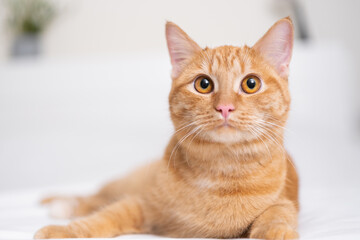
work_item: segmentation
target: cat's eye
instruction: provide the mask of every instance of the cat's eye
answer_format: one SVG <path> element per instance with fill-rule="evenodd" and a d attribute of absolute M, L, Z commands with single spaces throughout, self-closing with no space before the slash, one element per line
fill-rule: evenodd
<path fill-rule="evenodd" d="M 194 83 L 194 87 L 199 93 L 206 94 L 212 92 L 214 88 L 214 84 L 212 80 L 209 77 L 205 76 L 201 76 L 197 78 Z"/>
<path fill-rule="evenodd" d="M 251 94 L 256 92 L 259 91 L 259 90 L 261 86 L 261 80 L 257 77 L 253 75 L 248 75 L 250 76 L 245 77 L 242 82 L 241 85 L 242 90 L 246 93 Z"/>

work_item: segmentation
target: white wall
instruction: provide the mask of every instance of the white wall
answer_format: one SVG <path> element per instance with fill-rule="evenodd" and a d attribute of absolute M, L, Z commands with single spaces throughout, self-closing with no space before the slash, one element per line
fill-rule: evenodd
<path fill-rule="evenodd" d="M 58 7 L 59 13 L 57 18 L 43 38 L 45 57 L 59 57 L 104 54 L 117 55 L 125 52 L 144 51 L 156 51 L 165 49 L 163 34 L 165 20 L 171 20 L 178 24 L 191 34 L 201 45 L 238 44 L 246 43 L 251 44 L 259 37 L 259 32 L 265 31 L 271 23 L 282 17 L 293 14 L 287 0 L 229 0 L 225 1 L 209 0 L 185 0 L 179 1 L 157 0 L 150 1 L 140 0 L 52 0 Z M 311 35 L 316 41 L 332 39 L 346 43 L 356 54 L 360 53 L 359 41 L 360 33 L 356 25 L 359 21 L 358 10 L 360 6 L 360 2 L 356 0 L 298 0 L 305 11 Z M 0 6 L 0 58 L 3 62 L 7 57 L 7 48 L 10 44 L 11 37 L 4 21 L 6 14 L 4 0 Z"/>
<path fill-rule="evenodd" d="M 94 0 L 60 0 L 55 2 L 59 7 L 59 16 L 45 35 L 43 40 L 44 46 L 44 53 L 46 57 L 86 56 L 99 54 L 116 55 L 126 52 L 161 51 L 166 50 L 164 38 L 164 25 L 166 20 L 170 20 L 180 25 L 202 44 L 213 45 L 223 44 L 226 38 L 226 43 L 239 44 L 246 42 L 252 43 L 258 36 L 258 29 L 264 30 L 274 21 L 285 14 L 277 14 L 270 10 L 272 1 L 266 0 L 255 1 L 233 0 L 225 1 L 203 0 L 193 1 L 189 0 L 177 1 L 157 0 L 153 1 L 135 0 L 118 1 L 114 0 L 106 0 L 102 1 Z M 5 58 L 3 49 L 1 59 Z M 4 41 L 9 39 L 0 39 Z"/>

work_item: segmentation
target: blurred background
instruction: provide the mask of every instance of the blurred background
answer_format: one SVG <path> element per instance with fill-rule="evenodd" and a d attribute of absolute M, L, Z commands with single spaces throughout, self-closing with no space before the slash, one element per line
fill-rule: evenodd
<path fill-rule="evenodd" d="M 290 71 L 290 87 L 293 100 L 286 138 L 286 145 L 299 169 L 302 186 L 356 186 L 360 181 L 360 78 L 360 14 L 360 0 L 228 0 L 224 1 L 204 0 L 183 0 L 179 1 L 159 0 L 0 0 L 0 191 L 16 190 L 77 183 L 98 183 L 125 174 L 135 167 L 161 156 L 173 130 L 169 117 L 167 98 L 170 87 L 170 64 L 165 40 L 164 27 L 166 20 L 175 22 L 203 47 L 228 44 L 240 46 L 254 44 L 276 20 L 290 15 L 294 21 L 296 32 L 295 46 Z"/>

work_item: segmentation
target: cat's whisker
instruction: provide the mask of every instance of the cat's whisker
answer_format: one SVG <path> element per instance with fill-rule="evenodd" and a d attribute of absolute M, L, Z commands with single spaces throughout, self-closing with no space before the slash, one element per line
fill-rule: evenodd
<path fill-rule="evenodd" d="M 255 122 L 255 124 L 272 134 L 273 137 L 278 140 L 282 140 L 284 136 L 283 137 L 283 132 L 282 132 L 278 129 L 274 128 L 270 126 L 265 123 L 259 122 Z"/>
<path fill-rule="evenodd" d="M 289 129 L 284 126 L 283 127 L 284 122 L 276 119 L 277 118 L 273 118 L 271 115 L 265 114 L 264 113 L 264 117 L 267 117 L 269 121 L 266 120 L 261 117 L 256 116 L 250 117 L 251 121 L 261 121 L 261 122 L 269 124 L 274 126 L 279 127 L 285 130 L 290 131 Z"/>
<path fill-rule="evenodd" d="M 284 145 L 282 145 L 276 140 L 274 139 L 276 139 L 275 135 L 274 138 L 271 138 L 273 142 L 273 144 L 274 142 L 276 146 L 280 148 L 280 149 L 283 153 L 286 159 L 287 159 L 294 169 L 295 169 L 295 166 L 294 165 L 288 157 L 286 157 L 286 151 L 283 146 Z M 264 131 L 262 131 L 265 137 L 266 134 L 269 138 L 270 136 L 269 131 L 268 133 L 265 129 L 261 128 Z M 275 134 L 273 131 L 272 134 Z M 260 130 L 259 128 L 258 130 Z"/>
<path fill-rule="evenodd" d="M 286 151 L 283 146 L 284 145 L 280 145 L 278 142 L 278 146 L 282 148 L 280 149 L 282 149 L 286 159 L 287 159 L 294 169 L 296 169 L 293 163 L 286 155 Z"/>
<path fill-rule="evenodd" d="M 269 157 L 272 158 L 271 152 L 270 151 L 267 145 L 263 140 L 262 138 L 261 140 L 261 134 L 258 134 L 260 133 L 256 130 L 257 129 L 251 126 L 248 126 L 248 129 L 257 139 L 261 141 L 267 150 Z"/>
<path fill-rule="evenodd" d="M 277 122 L 281 124 L 283 124 L 286 122 L 277 118 L 272 115 L 265 112 L 263 112 L 262 115 Z"/>
<path fill-rule="evenodd" d="M 279 129 L 274 128 L 272 125 L 268 125 L 268 124 L 262 122 L 254 121 L 253 124 L 257 125 L 257 126 L 265 129 L 273 134 L 276 139 L 280 138 L 281 140 L 284 136 L 283 135 L 283 132 Z"/>
<path fill-rule="evenodd" d="M 278 127 L 284 130 L 292 133 L 293 132 L 289 129 L 285 127 L 269 121 L 266 121 L 262 119 L 258 119 L 254 121 L 257 121 L 270 125 L 277 127 Z"/>
<path fill-rule="evenodd" d="M 264 116 L 268 119 L 261 119 L 261 118 L 257 120 L 260 120 L 269 124 L 273 125 L 277 127 L 279 127 L 285 130 L 289 133 L 294 134 L 294 131 L 284 126 L 285 125 L 285 121 L 284 120 L 280 120 L 268 114 L 264 114 Z"/>
<path fill-rule="evenodd" d="M 176 154 L 177 151 L 183 141 L 198 130 L 201 127 L 199 126 L 196 127 L 188 132 L 188 133 L 179 140 L 173 149 L 170 155 L 168 162 L 168 168 L 169 170 L 169 166 L 171 161 L 174 154 Z M 175 166 L 175 160 L 174 162 L 174 168 Z"/>
<path fill-rule="evenodd" d="M 289 160 L 289 162 L 292 166 L 295 170 L 296 169 L 294 165 L 290 159 L 286 156 L 286 151 L 283 146 L 284 145 L 279 145 L 281 144 L 277 143 L 278 147 L 280 147 L 282 149 L 284 156 L 285 157 L 288 162 Z"/>
<path fill-rule="evenodd" d="M 187 125 L 181 129 L 178 129 L 174 134 L 177 132 L 179 132 L 185 128 L 198 124 L 200 123 L 198 122 L 202 122 L 202 125 L 200 125 L 191 130 L 188 131 L 177 143 L 173 149 L 170 155 L 168 163 L 168 169 L 170 164 L 170 163 L 172 160 L 173 156 L 175 156 L 177 151 L 182 143 L 189 137 L 193 134 L 194 134 L 198 135 L 200 131 L 197 133 L 195 132 L 202 129 L 200 128 L 204 128 L 209 125 L 207 123 L 211 122 L 211 120 L 205 121 L 202 120 L 204 119 L 198 119 Z M 175 161 L 174 163 L 174 168 L 175 166 Z"/>
<path fill-rule="evenodd" d="M 196 124 L 198 124 L 199 121 L 194 121 L 190 123 L 187 122 L 186 124 L 188 124 L 184 126 L 175 131 L 173 134 L 174 135 L 181 131 L 182 130 Z"/>
<path fill-rule="evenodd" d="M 294 169 L 296 169 L 294 164 L 293 163 L 286 155 L 286 151 L 283 146 L 283 145 L 278 144 L 278 147 L 279 145 L 282 149 L 286 159 L 291 165 Z M 270 129 L 267 131 L 272 131 Z M 276 134 L 274 132 L 271 133 Z"/>
<path fill-rule="evenodd" d="M 186 128 L 190 127 L 196 124 L 196 121 L 191 121 L 193 122 L 188 123 L 190 122 L 187 122 L 179 126 L 184 126 L 180 128 L 173 133 L 173 135 L 177 134 L 178 133 L 182 130 Z M 167 170 L 168 171 L 172 157 L 174 149 L 175 149 L 176 146 L 177 148 L 177 144 L 174 148 L 171 153 L 170 157 L 168 161 Z"/>
<path fill-rule="evenodd" d="M 189 133 L 184 137 L 177 143 L 177 149 L 174 151 L 177 151 L 181 144 L 189 137 L 193 134 L 196 133 L 200 128 L 201 130 L 201 126 L 198 126 L 196 127 Z"/>
<path fill-rule="evenodd" d="M 257 125 L 257 130 L 261 132 L 263 135 L 265 137 L 272 142 L 278 147 L 281 149 L 279 150 L 285 151 L 281 144 L 279 142 L 277 138 L 272 134 L 270 134 L 270 131 L 265 129 L 264 126 L 258 125 L 260 124 L 253 123 L 256 127 Z"/>
<path fill-rule="evenodd" d="M 265 147 L 267 151 L 269 158 L 272 159 L 272 155 L 268 146 L 264 140 L 262 139 L 261 135 L 262 134 L 258 132 L 256 128 L 252 128 L 252 130 L 257 138 L 258 139 L 260 140 Z"/>
<path fill-rule="evenodd" d="M 188 146 L 189 148 L 191 144 L 194 139 L 202 132 L 203 132 L 203 131 L 207 125 L 202 125 L 199 130 L 192 138 L 188 144 Z M 186 160 L 189 165 L 188 160 L 188 155 L 186 152 Z"/>
<path fill-rule="evenodd" d="M 286 131 L 290 130 L 285 127 L 269 121 L 266 121 L 262 119 L 258 119 L 254 120 L 254 121 L 262 123 L 270 126 L 274 128 L 277 127 L 275 128 L 280 128 L 284 130 L 288 130 Z"/>

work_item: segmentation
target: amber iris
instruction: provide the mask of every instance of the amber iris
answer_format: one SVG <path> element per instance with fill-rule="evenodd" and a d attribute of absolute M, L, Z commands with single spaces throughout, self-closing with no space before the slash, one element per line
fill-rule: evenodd
<path fill-rule="evenodd" d="M 260 89 L 261 85 L 261 80 L 257 77 L 252 75 L 250 76 L 246 76 L 248 77 L 244 78 L 241 84 L 241 87 L 244 92 L 250 94 L 252 94 L 256 92 Z"/>
<path fill-rule="evenodd" d="M 209 77 L 205 76 L 200 76 L 195 80 L 194 85 L 195 89 L 200 93 L 205 94 L 212 92 L 214 88 L 214 86 L 213 82 Z"/>

